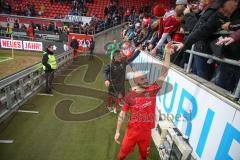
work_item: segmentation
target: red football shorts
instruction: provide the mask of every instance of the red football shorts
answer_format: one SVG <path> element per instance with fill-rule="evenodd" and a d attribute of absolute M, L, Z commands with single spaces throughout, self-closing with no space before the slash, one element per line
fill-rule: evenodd
<path fill-rule="evenodd" d="M 132 128 L 128 128 L 123 140 L 120 151 L 118 155 L 118 160 L 124 160 L 127 156 L 128 155 L 132 152 L 133 152 L 136 144 L 138 145 L 138 147 L 140 154 L 139 160 L 146 160 L 149 152 L 149 148 L 151 140 L 151 129 L 144 130 Z"/>
<path fill-rule="evenodd" d="M 76 59 L 77 59 L 78 50 L 76 49 L 74 49 L 73 52 L 73 58 Z"/>

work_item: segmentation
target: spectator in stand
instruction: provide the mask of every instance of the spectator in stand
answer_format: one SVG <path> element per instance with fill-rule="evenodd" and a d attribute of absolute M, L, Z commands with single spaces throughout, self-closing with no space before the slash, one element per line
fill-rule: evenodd
<path fill-rule="evenodd" d="M 183 43 L 177 44 L 175 44 L 176 47 L 178 51 L 188 49 L 190 49 L 193 44 L 195 44 L 194 49 L 194 51 L 200 52 L 202 53 L 211 54 L 212 52 L 210 48 L 210 42 L 217 38 L 214 34 L 215 32 L 219 31 L 226 20 L 224 10 L 227 10 L 229 12 L 234 12 L 233 8 L 234 4 L 236 7 L 235 0 L 218 0 L 212 5 L 208 6 L 206 10 L 203 13 L 197 23 L 192 32 L 188 37 L 184 44 Z M 194 74 L 198 75 L 198 76 L 207 80 L 211 80 L 213 73 L 213 65 L 211 61 L 206 58 L 201 57 L 196 55 L 195 57 L 194 55 L 193 72 Z M 229 8 L 231 8 L 231 11 L 229 11 Z"/>
<path fill-rule="evenodd" d="M 27 26 L 26 28 L 25 24 L 22 23 L 21 26 L 21 30 L 27 30 Z"/>
<path fill-rule="evenodd" d="M 74 15 L 74 13 L 75 13 L 73 8 L 71 6 L 71 9 L 69 15 Z"/>
<path fill-rule="evenodd" d="M 192 7 L 188 6 L 184 11 L 184 15 L 181 27 L 180 32 L 185 33 L 184 42 L 187 38 L 189 33 L 191 33 L 198 20 L 200 16 L 200 9 L 198 4 L 193 4 Z M 188 63 L 189 57 L 189 53 L 184 52 L 180 54 L 176 54 L 172 56 L 174 60 L 174 63 L 179 66 L 183 68 L 184 68 L 184 65 Z"/>
<path fill-rule="evenodd" d="M 13 32 L 12 28 L 9 23 L 7 23 L 6 32 L 6 37 L 11 37 L 11 36 Z"/>
<path fill-rule="evenodd" d="M 39 15 L 42 16 L 45 12 L 45 5 L 42 3 L 40 7 Z"/>
<path fill-rule="evenodd" d="M 30 6 L 31 5 L 27 4 L 24 10 L 25 17 L 26 16 L 31 16 L 31 13 Z"/>
<path fill-rule="evenodd" d="M 73 48 L 73 59 L 76 60 L 77 60 L 78 49 L 79 47 L 79 43 L 75 37 L 73 35 L 72 40 L 70 46 L 71 47 Z"/>
<path fill-rule="evenodd" d="M 31 12 L 31 16 L 35 16 L 36 15 L 35 12 L 35 5 L 33 4 L 31 4 L 29 8 L 30 12 Z"/>
<path fill-rule="evenodd" d="M 153 48 L 156 44 L 159 39 L 159 37 L 162 33 L 159 32 L 163 32 L 159 30 L 162 29 L 162 23 L 163 19 L 162 18 L 166 11 L 165 7 L 163 5 L 159 4 L 160 5 L 156 5 L 153 9 L 153 14 L 154 16 L 152 17 L 147 30 L 147 35 L 139 42 L 147 41 L 149 43 L 148 47 L 149 49 L 153 49 Z M 158 30 L 160 31 L 157 31 Z"/>
<path fill-rule="evenodd" d="M 2 5 L 3 7 L 2 2 L 3 4 L 2 0 L 0 0 L 0 14 L 2 11 Z"/>
<path fill-rule="evenodd" d="M 94 1 L 92 0 L 86 0 L 87 3 L 94 3 Z"/>
<path fill-rule="evenodd" d="M 124 15 L 124 20 L 125 22 L 129 21 L 129 18 L 130 14 L 131 14 L 129 9 L 127 9 Z"/>
<path fill-rule="evenodd" d="M 240 71 L 239 67 L 224 63 L 220 63 L 217 69 L 216 78 L 216 85 L 217 85 L 229 91 L 233 92 L 236 87 L 240 77 Z M 227 1 L 229 2 L 224 3 L 224 6 L 220 11 L 223 15 L 230 18 L 230 22 L 224 24 L 222 28 L 227 29 L 233 30 L 240 29 L 240 8 L 237 8 L 237 1 L 231 0 Z M 227 45 L 228 46 L 224 46 L 222 52 L 224 57 L 230 59 L 238 61 L 240 60 L 240 43 L 232 41 L 233 39 L 230 38 L 231 42 L 226 43 Z M 235 37 L 237 32 L 232 35 L 231 36 Z M 226 38 L 226 40 L 229 40 L 229 38 Z"/>
<path fill-rule="evenodd" d="M 60 2 L 63 6 L 66 2 L 66 0 L 60 0 Z"/>
<path fill-rule="evenodd" d="M 56 19 L 61 19 L 61 14 L 60 13 L 56 14 L 57 15 L 53 18 Z"/>
<path fill-rule="evenodd" d="M 174 11 L 174 15 L 173 16 L 169 16 L 164 20 L 163 21 L 163 33 L 160 40 L 158 42 L 154 49 L 151 52 L 152 55 L 156 56 L 157 54 L 157 50 L 158 50 L 160 58 L 164 57 L 163 56 L 163 49 L 162 51 L 163 46 L 166 42 L 167 41 L 173 40 L 174 41 L 181 41 L 183 38 L 183 36 L 178 38 L 176 34 L 179 30 L 180 32 L 180 28 L 183 17 L 183 13 L 185 9 L 185 6 L 181 5 L 177 5 Z"/>
<path fill-rule="evenodd" d="M 33 41 L 34 37 L 34 29 L 32 25 L 30 24 L 27 30 L 27 35 L 29 35 L 29 40 L 32 41 Z"/>
<path fill-rule="evenodd" d="M 55 29 L 54 23 L 52 22 L 50 22 L 47 30 L 50 31 L 54 31 Z"/>
<path fill-rule="evenodd" d="M 186 0 L 176 0 L 176 5 L 175 9 L 177 6 L 181 6 L 186 8 L 188 3 L 188 1 Z M 174 9 L 167 12 L 166 13 L 164 16 L 164 18 L 166 18 L 170 16 L 173 16 L 174 14 L 174 10 Z"/>
<path fill-rule="evenodd" d="M 15 14 L 20 15 L 21 13 L 20 7 L 19 4 L 16 4 L 14 10 Z"/>
<path fill-rule="evenodd" d="M 19 24 L 17 18 L 14 23 L 14 29 L 19 29 Z"/>
<path fill-rule="evenodd" d="M 108 14 L 108 7 L 105 7 L 104 12 L 104 16 L 105 18 Z"/>
<path fill-rule="evenodd" d="M 83 16 L 87 16 L 86 15 L 88 11 L 87 7 L 85 5 L 83 8 L 82 14 L 83 12 Z"/>
<path fill-rule="evenodd" d="M 8 1 L 5 3 L 4 10 L 4 12 L 7 14 L 11 14 L 11 7 Z"/>
<path fill-rule="evenodd" d="M 134 8 L 133 6 L 130 12 L 129 21 L 131 22 L 135 22 L 136 20 L 136 13 Z"/>
<path fill-rule="evenodd" d="M 0 36 L 4 36 L 4 32 L 5 32 L 1 24 L 0 25 Z"/>

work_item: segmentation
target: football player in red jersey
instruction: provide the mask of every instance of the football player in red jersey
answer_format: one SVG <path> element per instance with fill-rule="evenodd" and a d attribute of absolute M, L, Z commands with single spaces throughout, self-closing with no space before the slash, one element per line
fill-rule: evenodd
<path fill-rule="evenodd" d="M 134 78 L 133 80 L 135 84 L 132 89 L 124 98 L 124 104 L 118 118 L 116 131 L 114 139 L 119 145 L 120 143 L 119 139 L 121 127 L 126 115 L 126 112 L 129 111 L 131 112 L 131 118 L 129 124 L 128 122 L 128 127 L 122 142 L 120 151 L 118 155 L 118 160 L 124 160 L 130 152 L 131 153 L 134 149 L 136 144 L 138 145 L 140 154 L 140 160 L 146 160 L 148 155 L 149 148 L 151 139 L 151 129 L 155 127 L 155 116 L 156 100 L 156 96 L 163 84 L 163 82 L 167 74 L 170 63 L 170 56 L 174 51 L 170 43 L 166 45 L 165 51 L 166 55 L 163 64 L 162 73 L 158 79 L 152 84 L 148 86 L 148 81 L 147 76 L 143 73 L 139 71 L 134 73 Z"/>

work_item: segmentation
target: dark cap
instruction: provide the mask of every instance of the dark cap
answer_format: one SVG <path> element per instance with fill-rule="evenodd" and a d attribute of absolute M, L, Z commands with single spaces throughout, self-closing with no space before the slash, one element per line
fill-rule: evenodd
<path fill-rule="evenodd" d="M 49 44 L 47 48 L 49 48 L 53 47 L 53 44 Z"/>

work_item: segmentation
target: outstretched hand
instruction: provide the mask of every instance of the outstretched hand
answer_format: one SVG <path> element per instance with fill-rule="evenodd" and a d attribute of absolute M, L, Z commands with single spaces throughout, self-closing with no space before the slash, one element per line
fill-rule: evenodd
<path fill-rule="evenodd" d="M 220 45 L 226 45 L 226 46 L 234 42 L 234 39 L 230 37 L 224 37 L 226 38 L 220 40 L 215 44 Z"/>
<path fill-rule="evenodd" d="M 172 42 L 169 42 L 165 47 L 165 54 L 170 55 L 172 55 L 174 52 L 174 47 Z"/>
<path fill-rule="evenodd" d="M 171 41 L 170 43 L 172 43 L 171 46 L 174 50 L 179 51 L 183 49 L 184 45 L 183 43 L 174 43 L 174 45 Z"/>
<path fill-rule="evenodd" d="M 119 137 L 120 137 L 120 133 L 116 132 L 114 138 L 114 139 L 116 143 L 120 144 Z"/>

